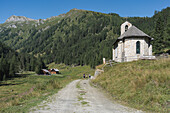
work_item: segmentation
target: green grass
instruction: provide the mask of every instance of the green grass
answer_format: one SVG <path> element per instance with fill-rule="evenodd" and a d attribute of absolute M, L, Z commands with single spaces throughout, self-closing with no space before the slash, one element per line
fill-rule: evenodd
<path fill-rule="evenodd" d="M 76 85 L 76 88 L 80 89 L 81 87 L 80 88 L 80 83 L 79 81 Z"/>
<path fill-rule="evenodd" d="M 80 96 L 82 96 L 86 94 L 85 91 L 84 93 L 80 93 Z"/>
<path fill-rule="evenodd" d="M 18 78 L 14 78 L 14 79 L 2 82 L 1 81 L 0 92 L 0 101 L 1 99 L 0 108 L 0 112 L 26 112 L 33 106 L 34 106 L 39 103 L 50 95 L 54 94 L 55 93 L 60 89 L 64 87 L 64 86 L 72 80 L 67 77 L 68 76 L 63 76 L 62 78 L 57 76 L 44 76 L 30 75 L 26 75 L 28 76 Z"/>
<path fill-rule="evenodd" d="M 75 67 L 67 66 L 64 64 L 58 64 L 52 63 L 48 65 L 48 68 L 55 68 L 59 69 L 62 75 L 76 75 L 80 78 L 84 77 L 83 76 L 83 74 L 90 75 L 88 74 L 94 75 L 94 69 L 91 69 L 90 66 L 77 66 Z"/>
<path fill-rule="evenodd" d="M 78 96 L 78 101 L 80 101 L 84 100 L 84 98 L 80 96 Z"/>
<path fill-rule="evenodd" d="M 7 113 L 29 112 L 27 111 L 31 110 L 29 109 L 35 106 L 44 100 L 48 98 L 48 96 L 52 95 L 58 92 L 58 90 L 59 90 L 67 85 L 67 84 L 76 79 L 82 78 L 82 71 L 81 73 L 82 69 L 84 73 L 89 73 L 93 71 L 94 73 L 94 70 L 91 70 L 90 67 L 86 66 L 72 67 L 66 66 L 64 65 L 60 68 L 60 64 L 59 66 L 59 69 L 61 69 L 60 72 L 63 73 L 58 75 L 46 76 L 42 75 L 40 76 L 33 73 L 28 72 L 24 74 L 20 75 L 20 77 L 14 78 L 13 79 L 1 82 L 0 83 L 0 112 Z M 56 65 L 57 67 L 58 67 L 58 65 Z"/>
<path fill-rule="evenodd" d="M 157 112 L 168 112 L 170 105 L 170 58 L 168 59 L 164 59 L 152 61 L 144 60 L 135 61 L 126 63 L 121 63 L 116 65 L 112 67 L 107 67 L 105 68 L 105 72 L 97 77 L 93 82 L 94 84 L 98 84 L 100 86 L 111 95 L 114 99 L 121 100 L 121 102 L 132 107 L 146 111 Z"/>
<path fill-rule="evenodd" d="M 81 104 L 84 105 L 88 104 L 90 102 L 82 101 Z"/>

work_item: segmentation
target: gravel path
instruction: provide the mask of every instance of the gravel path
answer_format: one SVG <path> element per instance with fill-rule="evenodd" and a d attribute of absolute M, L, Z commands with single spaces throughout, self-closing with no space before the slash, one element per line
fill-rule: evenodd
<path fill-rule="evenodd" d="M 49 98 L 48 100 L 43 102 L 37 107 L 32 109 L 33 110 L 29 113 L 142 113 L 142 111 L 137 110 L 123 106 L 115 102 L 113 102 L 107 98 L 104 94 L 97 89 L 89 85 L 89 81 L 87 80 L 76 80 L 72 82 L 71 83 L 61 90 L 56 94 L 50 97 Z"/>

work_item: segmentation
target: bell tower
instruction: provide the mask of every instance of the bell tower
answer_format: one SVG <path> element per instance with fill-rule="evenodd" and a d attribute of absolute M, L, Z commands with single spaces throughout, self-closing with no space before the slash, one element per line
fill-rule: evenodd
<path fill-rule="evenodd" d="M 121 35 L 127 31 L 131 26 L 132 28 L 132 24 L 127 21 L 125 22 L 121 25 Z"/>

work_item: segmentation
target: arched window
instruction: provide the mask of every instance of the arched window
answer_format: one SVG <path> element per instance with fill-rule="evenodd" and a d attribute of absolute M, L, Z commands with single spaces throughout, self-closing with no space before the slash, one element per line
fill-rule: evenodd
<path fill-rule="evenodd" d="M 136 54 L 140 54 L 140 41 L 137 41 L 136 44 Z"/>
<path fill-rule="evenodd" d="M 125 28 L 125 33 L 128 29 L 128 25 L 126 25 Z"/>

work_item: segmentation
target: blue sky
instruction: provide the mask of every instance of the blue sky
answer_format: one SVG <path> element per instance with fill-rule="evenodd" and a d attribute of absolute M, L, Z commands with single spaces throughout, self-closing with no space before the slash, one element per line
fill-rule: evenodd
<path fill-rule="evenodd" d="M 48 18 L 52 16 L 57 16 L 57 15 L 65 13 L 74 8 L 88 10 L 106 13 L 116 13 L 123 17 L 130 17 L 137 16 L 144 17 L 148 16 L 149 17 L 153 16 L 155 10 L 161 11 L 160 10 L 169 6 L 170 8 L 170 0 L 0 0 L 0 23 L 4 23 L 7 18 L 13 15 L 21 16 L 25 16 L 29 18 L 36 19 L 44 19 Z"/>

